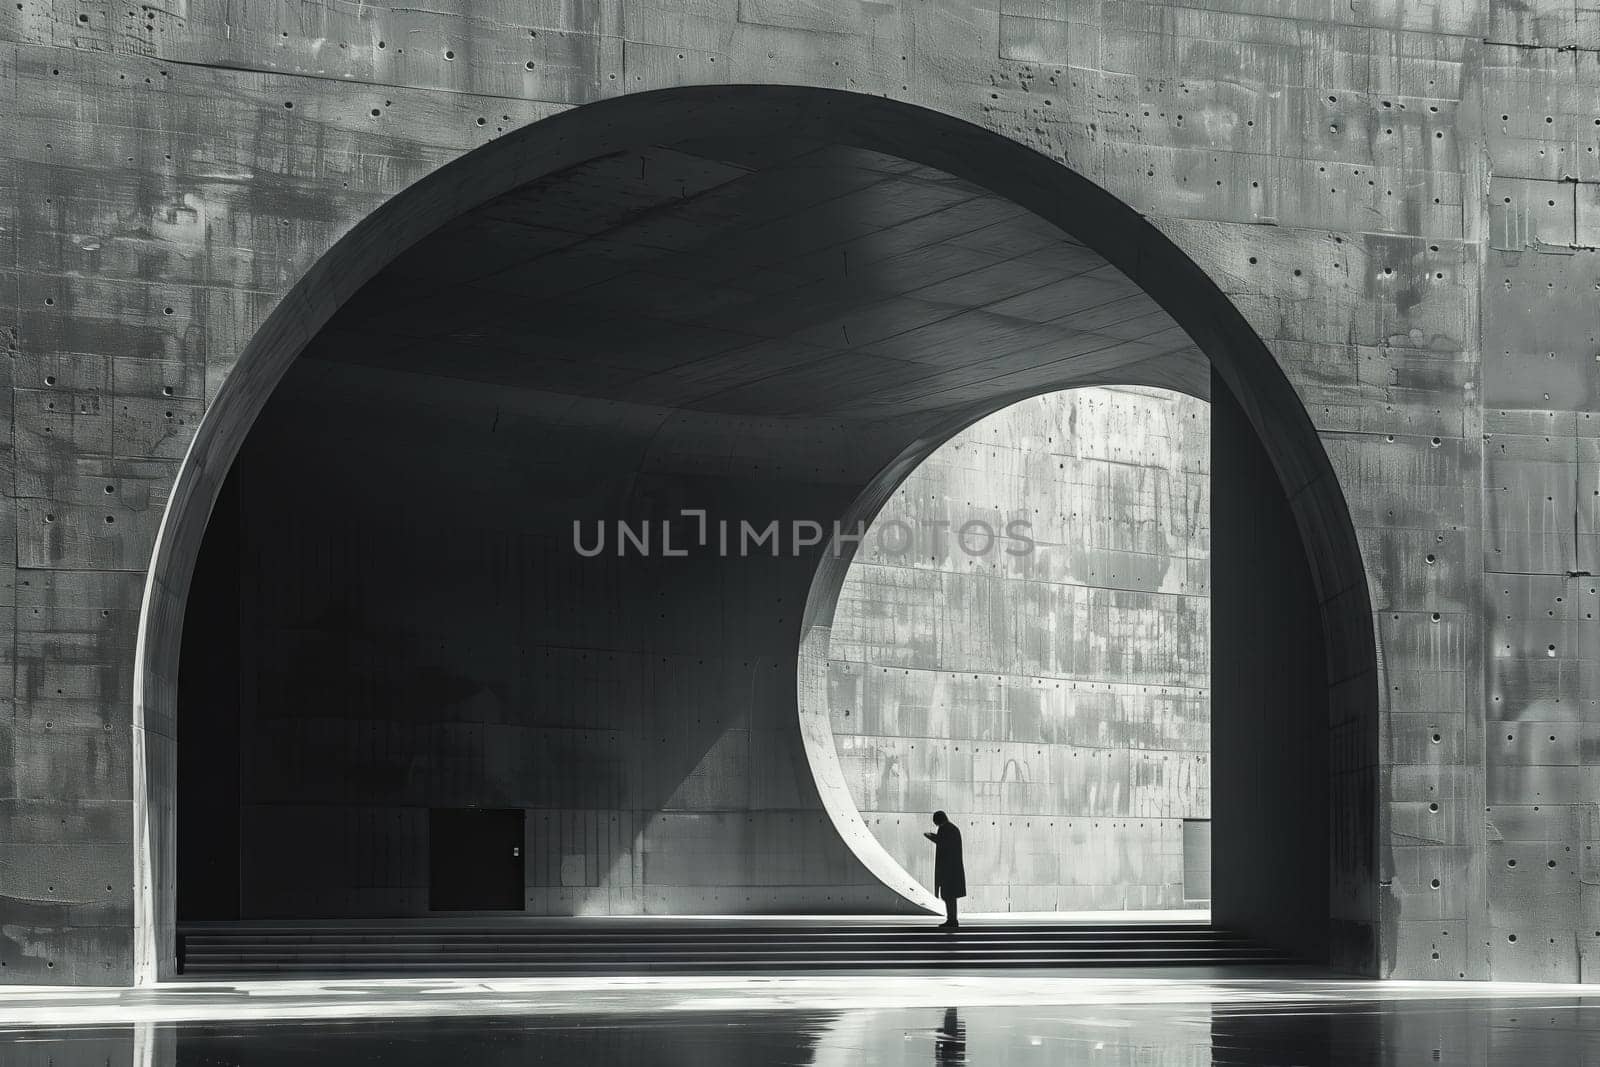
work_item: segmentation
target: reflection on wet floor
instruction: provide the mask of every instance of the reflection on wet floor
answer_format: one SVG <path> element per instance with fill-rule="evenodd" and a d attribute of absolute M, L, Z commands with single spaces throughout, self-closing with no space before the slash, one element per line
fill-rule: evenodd
<path fill-rule="evenodd" d="M 1600 1048 L 1600 998 L 1566 997 L 1411 999 L 1345 999 L 1284 1003 L 1267 996 L 1258 1001 L 1128 1003 L 819 1010 L 696 1011 L 376 1019 L 342 1021 L 144 1023 L 100 1028 L 12 1027 L 0 1033 L 0 1062 L 10 1067 L 348 1067 L 385 1063 L 401 1067 L 523 1067 L 528 1064 L 798 1065 L 894 1064 L 1135 1064 L 1170 1067 L 1204 1064 L 1573 1064 L 1597 1062 Z"/>

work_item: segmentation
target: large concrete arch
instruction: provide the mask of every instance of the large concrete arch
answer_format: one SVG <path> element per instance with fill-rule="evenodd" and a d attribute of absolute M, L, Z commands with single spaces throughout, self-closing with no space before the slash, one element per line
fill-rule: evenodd
<path fill-rule="evenodd" d="M 166 973 L 171 964 L 174 881 L 173 705 L 187 584 L 213 502 L 234 455 L 279 378 L 337 309 L 423 235 L 506 194 L 633 146 L 675 142 L 680 132 L 700 141 L 736 138 L 754 129 L 781 128 L 792 141 L 867 149 L 952 174 L 1009 201 L 1070 233 L 1139 285 L 1201 349 L 1248 413 L 1297 516 L 1329 634 L 1329 676 L 1341 681 L 1371 675 L 1368 617 L 1360 563 L 1342 495 L 1302 404 L 1259 337 L 1205 273 L 1166 236 L 1102 189 L 1035 151 L 944 115 L 897 102 L 817 89 L 733 86 L 671 90 L 597 103 L 540 122 L 471 153 L 408 190 L 368 217 L 308 272 L 250 342 L 195 433 L 163 522 L 147 587 L 138 650 L 135 699 L 136 772 L 144 775 L 135 797 L 140 843 L 139 946 L 145 954 L 141 973 Z M 886 440 L 903 439 L 898 456 L 876 476 L 846 515 L 871 505 L 950 431 L 1030 392 L 1109 380 L 1183 386 L 1207 381 L 1191 350 L 1155 359 L 1147 347 L 1101 359 L 1062 361 L 1042 347 L 1037 369 L 970 384 L 920 419 L 888 429 Z M 882 862 L 851 812 L 814 714 L 804 714 L 801 721 L 816 786 L 842 837 L 869 871 L 891 886 L 904 879 Z M 1335 853 L 1350 864 L 1338 877 L 1359 884 L 1373 867 L 1374 825 L 1358 817 L 1335 827 Z M 828 605 L 824 591 L 837 584 L 830 558 L 812 587 L 800 655 L 803 693 Z M 1377 737 L 1375 695 L 1351 686 L 1349 715 L 1368 719 L 1366 737 Z M 1373 754 L 1357 746 L 1339 755 L 1366 766 Z M 1363 968 L 1359 949 L 1345 951 Z"/>

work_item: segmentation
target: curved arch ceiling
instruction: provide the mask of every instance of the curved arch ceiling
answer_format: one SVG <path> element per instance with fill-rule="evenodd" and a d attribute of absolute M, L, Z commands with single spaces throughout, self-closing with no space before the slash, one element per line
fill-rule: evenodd
<path fill-rule="evenodd" d="M 1014 204 L 944 173 L 865 150 L 776 139 L 769 141 L 679 142 L 606 156 L 532 184 L 465 215 L 411 249 L 335 316 L 305 355 L 666 408 L 737 415 L 869 419 L 965 410 L 1114 370 L 1119 377 L 1160 380 L 1204 395 L 1210 368 L 1181 329 L 1147 294 L 1099 255 Z"/>

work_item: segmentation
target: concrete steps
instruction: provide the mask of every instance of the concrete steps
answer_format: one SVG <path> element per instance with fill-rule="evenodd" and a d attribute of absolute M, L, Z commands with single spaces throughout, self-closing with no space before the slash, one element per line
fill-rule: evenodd
<path fill-rule="evenodd" d="M 1011 924 L 992 922 L 966 925 L 954 934 L 936 930 L 933 918 L 880 923 L 777 920 L 684 921 L 460 922 L 421 920 L 385 923 L 258 923 L 184 924 L 179 931 L 180 971 L 189 976 L 240 977 L 279 974 L 411 974 L 424 973 L 525 975 L 595 973 L 688 973 L 908 969 L 952 969 L 1288 964 L 1290 958 L 1238 935 L 1200 924 Z"/>

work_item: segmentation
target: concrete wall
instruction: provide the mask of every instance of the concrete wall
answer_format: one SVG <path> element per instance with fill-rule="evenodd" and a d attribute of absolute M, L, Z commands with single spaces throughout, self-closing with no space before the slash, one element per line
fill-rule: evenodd
<path fill-rule="evenodd" d="M 752 3 L 694 6 L 659 0 L 611 0 L 579 5 L 450 4 L 428 13 L 385 7 L 175 5 L 153 9 L 22 0 L 0 7 L 0 281 L 12 426 L 6 471 L 5 583 L 15 615 L 3 646 L 12 710 L 5 727 L 3 884 L 11 980 L 118 980 L 134 974 L 134 930 L 157 926 L 147 890 L 171 871 L 138 859 L 164 831 L 136 809 L 173 771 L 171 726 L 160 709 L 175 680 L 156 671 L 135 682 L 142 604 L 167 502 L 190 499 L 177 474 L 189 444 L 245 351 L 305 341 L 274 314 L 288 298 L 312 327 L 346 291 L 324 257 L 366 217 L 453 159 L 575 106 L 648 90 L 727 83 L 812 85 L 919 104 L 1071 166 L 1157 226 L 1226 296 L 1277 358 L 1319 434 L 1359 538 L 1361 573 L 1316 552 L 1313 576 L 1324 602 L 1366 612 L 1374 637 L 1330 631 L 1329 686 L 1352 709 L 1378 689 L 1382 723 L 1361 719 L 1337 776 L 1353 804 L 1333 807 L 1341 833 L 1372 823 L 1382 851 L 1359 859 L 1334 905 L 1370 932 L 1376 970 L 1405 977 L 1579 978 L 1596 945 L 1585 715 L 1600 693 L 1592 618 L 1596 501 L 1593 186 L 1600 76 L 1593 14 L 1555 0 L 1444 0 L 1440 4 L 1070 3 L 1064 6 Z M 175 629 L 183 592 L 158 572 L 145 633 L 154 642 Z M 1329 487 L 1321 476 L 1291 477 L 1274 440 L 1272 456 L 1308 541 L 1319 528 L 1300 486 Z M 1258 432 L 1277 411 L 1240 396 Z M 243 377 L 259 396 L 276 372 Z"/>
<path fill-rule="evenodd" d="M 1594 299 L 1600 286 L 1597 162 L 1600 145 L 1600 29 L 1592 10 L 1491 3 L 1487 14 L 1481 102 L 1486 164 L 1482 244 L 1482 507 L 1462 516 L 1463 527 L 1481 522 L 1482 536 L 1466 539 L 1472 562 L 1482 561 L 1481 587 L 1463 595 L 1461 642 L 1468 656 L 1469 716 L 1435 719 L 1440 742 L 1408 737 L 1407 751 L 1428 751 L 1430 763 L 1482 765 L 1484 819 L 1457 810 L 1458 778 L 1397 780 L 1396 825 L 1419 837 L 1419 847 L 1397 854 L 1396 875 L 1407 906 L 1418 913 L 1451 917 L 1429 892 L 1430 879 L 1481 884 L 1485 912 L 1477 929 L 1490 973 L 1508 978 L 1593 981 L 1600 972 L 1600 880 L 1596 876 L 1596 716 L 1600 709 L 1600 466 L 1600 324 Z M 1453 936 L 1429 940 L 1448 959 L 1461 955 L 1454 923 L 1433 924 Z"/>
<path fill-rule="evenodd" d="M 846 577 L 831 630 L 829 703 L 834 734 L 853 797 L 874 834 L 904 868 L 932 887 L 932 849 L 923 838 L 931 810 L 944 809 L 963 828 L 970 910 L 1031 911 L 1184 907 L 1183 820 L 1210 817 L 1209 409 L 1203 400 L 1159 390 L 1099 388 L 1049 394 L 1003 409 L 953 437 L 918 467 L 877 515 Z M 1019 519 L 1033 547 L 1013 537 L 990 543 L 984 530 L 1004 531 Z"/>

